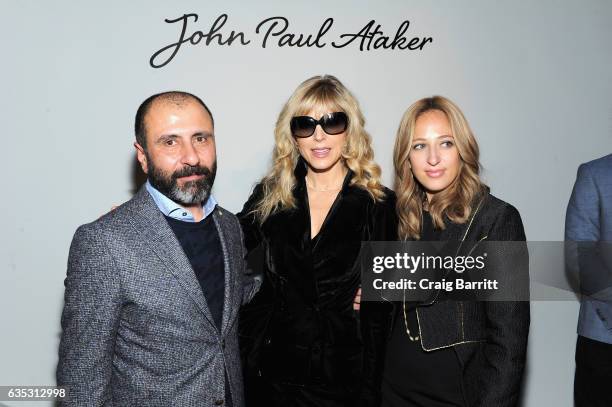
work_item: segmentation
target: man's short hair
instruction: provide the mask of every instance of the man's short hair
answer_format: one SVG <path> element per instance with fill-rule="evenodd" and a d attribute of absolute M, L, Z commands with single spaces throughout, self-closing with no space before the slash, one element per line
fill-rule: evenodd
<path fill-rule="evenodd" d="M 136 141 L 146 150 L 146 132 L 145 119 L 146 115 L 155 101 L 173 104 L 180 106 L 185 104 L 190 101 L 194 101 L 198 103 L 207 111 L 211 118 L 212 123 L 214 128 L 214 119 L 210 110 L 204 102 L 197 96 L 187 92 L 181 91 L 168 91 L 152 95 L 142 102 L 137 111 L 135 118 L 135 133 Z"/>

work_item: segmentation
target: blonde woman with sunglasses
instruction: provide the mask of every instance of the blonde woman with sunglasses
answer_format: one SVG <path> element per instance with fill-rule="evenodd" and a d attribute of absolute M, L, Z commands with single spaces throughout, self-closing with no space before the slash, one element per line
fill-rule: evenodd
<path fill-rule="evenodd" d="M 382 348 L 384 341 L 381 318 L 377 316 L 377 304 L 363 303 L 359 312 L 353 310 L 353 301 L 360 284 L 359 254 L 362 240 L 396 240 L 395 194 L 380 183 L 380 167 L 374 162 L 370 137 L 363 127 L 365 121 L 355 98 L 338 79 L 332 76 L 318 76 L 306 80 L 297 88 L 283 107 L 276 124 L 272 169 L 257 185 L 239 215 L 248 252 L 261 254 L 258 265 L 263 268 L 264 282 L 262 289 L 241 314 L 241 342 L 245 372 L 247 406 L 378 406 L 382 368 Z"/>

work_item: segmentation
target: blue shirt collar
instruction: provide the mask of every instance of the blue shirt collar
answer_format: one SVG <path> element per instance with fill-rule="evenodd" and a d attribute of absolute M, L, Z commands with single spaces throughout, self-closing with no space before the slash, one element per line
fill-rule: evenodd
<path fill-rule="evenodd" d="M 196 222 L 190 211 L 184 208 L 160 192 L 150 184 L 151 183 L 147 180 L 145 187 L 153 199 L 159 209 L 164 215 L 180 221 L 191 222 Z M 204 215 L 204 219 L 210 215 L 214 210 L 217 204 L 217 202 L 211 194 L 207 200 L 202 206 Z"/>

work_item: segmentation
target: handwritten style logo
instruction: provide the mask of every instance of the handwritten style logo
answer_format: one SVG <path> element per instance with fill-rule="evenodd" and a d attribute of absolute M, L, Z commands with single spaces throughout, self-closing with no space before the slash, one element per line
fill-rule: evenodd
<path fill-rule="evenodd" d="M 422 50 L 427 45 L 433 42 L 433 37 L 416 37 L 409 38 L 405 35 L 411 23 L 407 20 L 403 21 L 397 29 L 393 37 L 385 35 L 381 25 L 371 20 L 355 33 L 345 33 L 338 35 L 334 41 L 325 40 L 333 27 L 334 19 L 330 17 L 324 20 L 316 34 L 295 33 L 290 31 L 290 24 L 289 19 L 279 16 L 264 19 L 255 28 L 253 38 L 257 38 L 259 44 L 263 49 L 269 46 L 284 47 L 309 47 L 324 48 L 329 44 L 335 48 L 343 48 L 349 46 L 358 46 L 359 51 L 369 51 L 381 49 L 402 50 Z M 151 57 L 149 63 L 152 68 L 162 68 L 174 59 L 183 45 L 190 45 L 247 46 L 257 43 L 250 40 L 244 31 L 230 30 L 223 30 L 229 18 L 227 14 L 221 14 L 213 23 L 207 31 L 191 30 L 190 21 L 197 22 L 199 18 L 198 14 L 190 13 L 174 19 L 165 19 L 166 24 L 177 24 L 181 26 L 178 40 L 160 48 Z"/>

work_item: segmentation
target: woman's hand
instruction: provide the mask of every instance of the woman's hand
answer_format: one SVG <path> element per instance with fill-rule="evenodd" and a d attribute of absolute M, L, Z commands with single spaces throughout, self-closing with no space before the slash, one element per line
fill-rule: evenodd
<path fill-rule="evenodd" d="M 360 310 L 361 292 L 361 287 L 359 287 L 355 296 L 353 304 L 353 308 L 355 311 L 359 311 Z"/>

